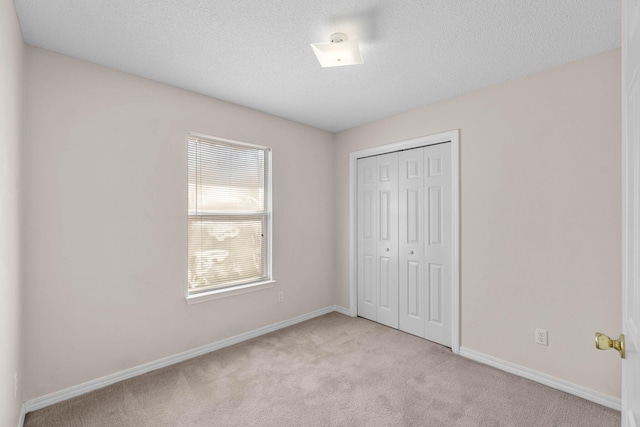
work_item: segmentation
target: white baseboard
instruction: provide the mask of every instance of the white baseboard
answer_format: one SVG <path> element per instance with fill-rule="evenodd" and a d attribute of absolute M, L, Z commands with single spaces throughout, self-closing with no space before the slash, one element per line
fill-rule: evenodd
<path fill-rule="evenodd" d="M 342 307 L 333 305 L 309 313 L 263 327 L 180 353 L 112 374 L 59 391 L 24 402 L 22 409 L 23 414 L 37 410 L 81 395 L 145 373 L 165 367 L 209 353 L 283 328 L 335 311 L 342 312 Z"/>
<path fill-rule="evenodd" d="M 26 407 L 24 402 L 21 406 L 21 411 L 20 416 L 18 422 L 18 427 L 23 427 L 24 425 L 25 418 L 26 414 Z"/>
<path fill-rule="evenodd" d="M 350 310 L 344 307 L 334 305 L 263 327 L 206 345 L 122 371 L 24 402 L 22 406 L 18 427 L 23 426 L 26 413 L 34 411 L 84 394 L 139 375 L 184 361 L 272 332 L 279 330 L 334 311 L 351 317 Z M 461 347 L 459 354 L 464 357 L 531 380 L 616 410 L 621 410 L 621 400 L 539 372 L 469 349 Z"/>
<path fill-rule="evenodd" d="M 539 383 L 550 387 L 582 398 L 616 410 L 621 410 L 621 400 L 581 386 L 548 375 L 531 369 L 484 354 L 461 346 L 459 354 L 464 357 L 496 368 L 501 370 Z"/>
<path fill-rule="evenodd" d="M 349 309 L 342 306 L 336 306 L 335 311 L 344 315 L 352 317 L 356 317 L 354 316 L 352 316 L 350 311 Z"/>

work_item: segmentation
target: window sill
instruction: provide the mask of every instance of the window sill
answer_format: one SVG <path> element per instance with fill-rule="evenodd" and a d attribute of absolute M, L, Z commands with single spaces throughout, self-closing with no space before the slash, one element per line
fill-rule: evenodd
<path fill-rule="evenodd" d="M 228 288 L 210 291 L 186 296 L 185 299 L 187 304 L 189 305 L 217 299 L 229 297 L 237 295 L 261 290 L 271 288 L 275 282 L 275 279 L 266 281 L 254 283 Z"/>

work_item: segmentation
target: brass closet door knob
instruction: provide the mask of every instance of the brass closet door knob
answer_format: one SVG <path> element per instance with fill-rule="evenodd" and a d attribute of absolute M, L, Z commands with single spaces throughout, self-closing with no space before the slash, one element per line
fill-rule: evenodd
<path fill-rule="evenodd" d="M 616 349 L 620 353 L 620 357 L 623 358 L 625 357 L 625 341 L 624 334 L 620 334 L 620 336 L 616 339 L 612 339 L 608 336 L 600 332 L 596 332 L 595 337 L 595 345 L 597 349 L 602 350 Z"/>

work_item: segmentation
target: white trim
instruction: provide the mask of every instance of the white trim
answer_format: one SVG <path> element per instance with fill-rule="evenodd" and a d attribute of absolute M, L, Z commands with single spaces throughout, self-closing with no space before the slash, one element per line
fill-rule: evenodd
<path fill-rule="evenodd" d="M 259 282 L 254 282 L 239 286 L 235 286 L 224 289 L 219 289 L 207 292 L 190 294 L 188 280 L 186 280 L 186 288 L 183 284 L 185 301 L 189 305 L 232 296 L 269 288 L 276 282 L 273 276 L 273 187 L 272 160 L 272 149 L 268 147 L 192 132 L 188 132 L 187 139 L 187 146 L 189 146 L 189 138 L 193 138 L 213 142 L 219 142 L 233 146 L 234 145 L 263 150 L 266 152 L 265 159 L 266 179 L 264 191 L 265 197 L 265 202 L 264 211 L 239 214 L 240 215 L 260 216 L 265 218 L 266 226 L 266 247 L 267 253 L 266 266 L 266 280 Z M 190 211 L 188 217 L 193 215 Z"/>
<path fill-rule="evenodd" d="M 461 347 L 459 355 L 475 361 L 530 380 L 534 381 L 547 386 L 576 396 L 616 410 L 621 410 L 621 400 L 617 398 L 577 385 L 525 367 L 515 364 L 463 347 Z"/>
<path fill-rule="evenodd" d="M 237 295 L 271 288 L 275 282 L 274 280 L 269 280 L 263 282 L 253 283 L 221 289 L 189 295 L 185 296 L 185 300 L 188 305 L 195 304 L 203 302 Z"/>
<path fill-rule="evenodd" d="M 215 351 L 262 335 L 267 334 L 334 311 L 346 315 L 351 315 L 350 311 L 344 307 L 334 305 L 286 320 L 180 353 L 119 372 L 24 402 L 21 409 L 18 427 L 23 426 L 26 413 L 34 411 L 81 395 L 148 372 L 159 369 Z M 621 407 L 621 400 L 550 376 L 464 347 L 459 347 L 459 354 L 464 357 L 522 377 L 585 399 L 619 411 Z"/>
<path fill-rule="evenodd" d="M 336 306 L 335 311 L 342 314 L 347 316 L 356 317 L 355 315 L 352 315 L 350 309 L 340 306 Z"/>
<path fill-rule="evenodd" d="M 22 405 L 21 404 L 21 409 L 20 416 L 18 422 L 18 427 L 23 427 L 24 425 L 25 418 L 26 414 L 26 407 L 24 401 Z"/>
<path fill-rule="evenodd" d="M 154 361 L 115 373 L 37 398 L 26 401 L 23 405 L 23 412 L 28 413 L 87 393 L 142 374 L 162 368 L 212 352 L 266 334 L 270 333 L 322 315 L 342 309 L 334 305 L 250 331 L 228 338 Z"/>
<path fill-rule="evenodd" d="M 460 294 L 460 172 L 459 165 L 460 161 L 459 138 L 459 131 L 451 131 L 451 159 L 452 181 L 452 245 L 451 249 L 452 277 L 452 335 L 451 348 L 453 353 L 458 354 L 460 350 L 460 309 L 461 305 Z"/>
<path fill-rule="evenodd" d="M 349 290 L 350 302 L 349 307 L 351 316 L 357 317 L 357 286 L 356 282 L 357 278 L 357 243 L 356 202 L 357 195 L 356 191 L 357 179 L 357 166 L 358 152 L 351 152 L 349 158 Z"/>
<path fill-rule="evenodd" d="M 357 316 L 357 286 L 356 279 L 357 267 L 356 262 L 357 258 L 356 202 L 357 159 L 402 150 L 447 142 L 451 142 L 452 176 L 452 229 L 453 233 L 452 246 L 452 330 L 451 351 L 456 354 L 460 352 L 460 258 L 459 243 L 460 235 L 459 231 L 460 225 L 459 199 L 460 195 L 459 148 L 459 129 L 436 134 L 357 151 L 350 153 L 349 162 L 349 244 L 349 256 L 350 274 L 349 279 L 350 313 L 353 317 Z"/>

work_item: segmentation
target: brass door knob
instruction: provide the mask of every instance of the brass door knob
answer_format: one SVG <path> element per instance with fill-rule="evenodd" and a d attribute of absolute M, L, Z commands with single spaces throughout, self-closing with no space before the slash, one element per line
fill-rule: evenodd
<path fill-rule="evenodd" d="M 595 337 L 595 345 L 597 349 L 602 350 L 608 350 L 612 348 L 616 349 L 620 354 L 620 358 L 625 358 L 625 339 L 624 334 L 620 334 L 620 336 L 616 339 L 612 339 L 608 336 L 599 332 L 596 332 Z"/>

